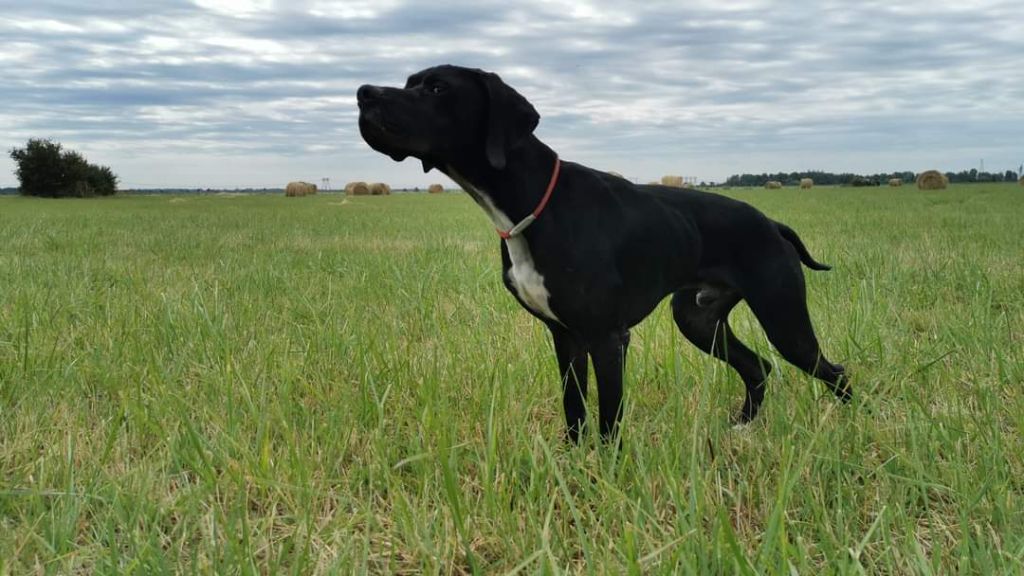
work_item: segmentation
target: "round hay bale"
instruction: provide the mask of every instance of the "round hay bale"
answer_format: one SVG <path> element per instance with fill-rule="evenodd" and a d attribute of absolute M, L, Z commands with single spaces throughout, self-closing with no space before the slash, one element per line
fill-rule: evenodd
<path fill-rule="evenodd" d="M 444 189 L 443 185 L 439 184 L 431 184 L 428 189 L 428 193 L 435 194 L 443 193 Z"/>
<path fill-rule="evenodd" d="M 765 184 L 765 188 L 768 189 L 781 189 L 782 187 L 782 183 L 778 181 L 767 181 Z"/>
<path fill-rule="evenodd" d="M 376 182 L 369 185 L 370 195 L 391 195 L 391 190 L 390 186 L 385 183 Z"/>
<path fill-rule="evenodd" d="M 316 194 L 317 189 L 316 185 L 301 181 L 294 181 L 287 184 L 285 191 L 285 195 L 289 197 L 298 197 Z"/>
<path fill-rule="evenodd" d="M 945 189 L 948 184 L 948 179 L 941 173 L 935 170 L 929 170 L 919 174 L 916 179 L 916 184 L 919 190 L 932 190 Z"/>
<path fill-rule="evenodd" d="M 1019 185 L 1024 186 L 1024 176 L 1021 176 L 1018 181 Z"/>
<path fill-rule="evenodd" d="M 800 181 L 800 189 L 811 189 L 814 185 L 813 179 L 809 178 L 802 178 Z"/>
<path fill-rule="evenodd" d="M 661 178 L 661 185 L 682 188 L 684 180 L 682 176 L 674 175 L 666 175 Z"/>
<path fill-rule="evenodd" d="M 345 191 L 346 195 L 370 195 L 370 190 L 368 185 L 366 182 L 358 181 L 350 182 L 345 186 Z"/>
<path fill-rule="evenodd" d="M 892 187 L 901 187 L 903 184 L 903 180 L 900 178 L 891 178 L 889 181 L 889 186 Z"/>

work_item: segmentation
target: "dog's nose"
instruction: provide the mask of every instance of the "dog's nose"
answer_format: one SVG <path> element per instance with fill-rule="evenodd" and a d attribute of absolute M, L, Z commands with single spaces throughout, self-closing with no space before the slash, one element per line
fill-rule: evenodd
<path fill-rule="evenodd" d="M 382 90 L 378 87 L 370 85 L 361 85 L 357 91 L 357 102 L 362 103 L 369 102 L 378 99 L 382 93 Z"/>

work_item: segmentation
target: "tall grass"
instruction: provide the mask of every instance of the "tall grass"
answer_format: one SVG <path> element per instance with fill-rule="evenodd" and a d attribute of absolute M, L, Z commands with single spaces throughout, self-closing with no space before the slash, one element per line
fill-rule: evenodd
<path fill-rule="evenodd" d="M 817 259 L 836 266 L 832 273 L 807 272 L 810 310 L 825 350 L 852 374 L 856 400 L 839 406 L 822 387 L 777 358 L 747 310 L 734 312 L 737 333 L 776 364 L 763 411 L 753 424 L 734 430 L 727 421 L 742 399 L 742 384 L 731 370 L 685 343 L 662 307 L 635 330 L 627 372 L 624 450 L 564 446 L 557 371 L 548 334 L 503 291 L 497 240 L 482 213 L 463 195 L 368 197 L 125 197 L 93 201 L 0 200 L 0 573 L 463 573 L 951 573 L 1019 573 L 1024 571 L 1024 271 L 1024 204 L 1017 186 L 979 185 L 942 191 L 837 189 L 731 192 L 797 229 Z"/>

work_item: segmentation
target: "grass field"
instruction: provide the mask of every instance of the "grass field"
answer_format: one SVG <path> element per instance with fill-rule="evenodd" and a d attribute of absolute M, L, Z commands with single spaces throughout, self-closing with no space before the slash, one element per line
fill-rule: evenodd
<path fill-rule="evenodd" d="M 83 202 L 0 197 L 0 573 L 563 573 L 1024 573 L 1024 188 L 976 185 L 931 192 L 903 189 L 734 190 L 730 192 L 794 227 L 818 259 L 836 266 L 830 273 L 807 272 L 811 313 L 825 350 L 851 372 L 856 402 L 838 406 L 824 388 L 777 358 L 745 308 L 733 313 L 738 334 L 776 364 L 763 411 L 753 424 L 734 430 L 727 420 L 743 399 L 739 377 L 681 340 L 664 305 L 635 330 L 626 379 L 625 445 L 621 453 L 596 444 L 565 447 L 557 371 L 548 334 L 501 287 L 497 238 L 483 213 L 463 194 L 376 197 L 134 196 Z"/>

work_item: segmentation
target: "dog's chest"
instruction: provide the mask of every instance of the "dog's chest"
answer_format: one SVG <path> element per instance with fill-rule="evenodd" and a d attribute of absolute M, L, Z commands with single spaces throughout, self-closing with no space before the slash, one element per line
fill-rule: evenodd
<path fill-rule="evenodd" d="M 556 321 L 560 321 L 551 309 L 550 302 L 550 294 L 545 286 L 544 279 L 535 263 L 526 240 L 520 235 L 505 240 L 511 265 L 505 272 L 506 280 L 524 304 L 535 313 Z M 449 165 L 446 173 L 459 183 L 484 210 L 498 229 L 507 230 L 513 226 L 511 219 L 496 206 L 487 192 L 474 186 Z"/>
<path fill-rule="evenodd" d="M 505 273 L 508 282 L 525 305 L 536 313 L 556 321 L 559 320 L 550 307 L 550 294 L 544 284 L 544 278 L 538 270 L 530 252 L 527 241 L 522 236 L 506 239 L 506 244 L 511 265 Z"/>

